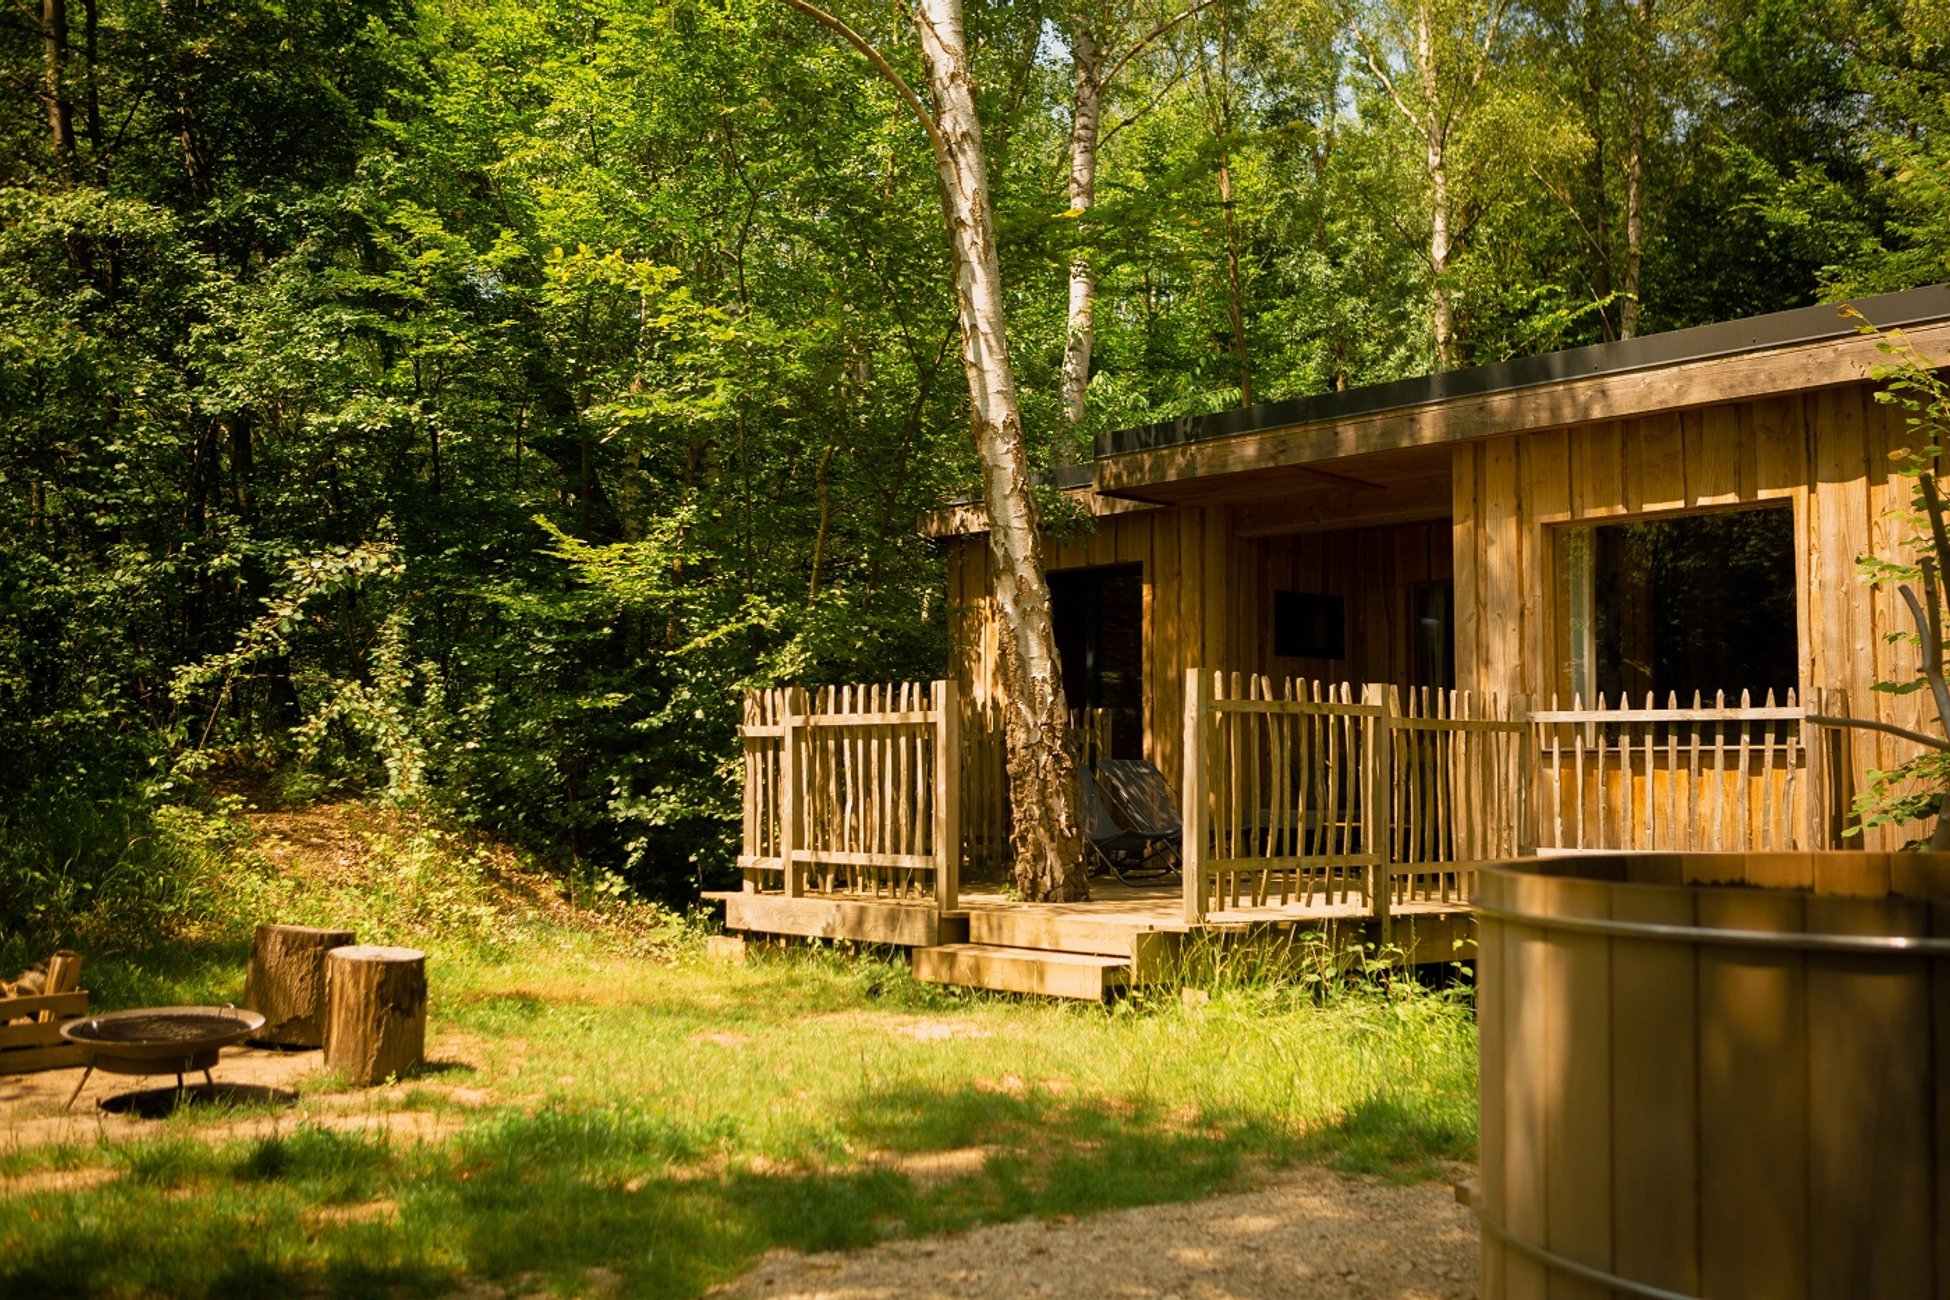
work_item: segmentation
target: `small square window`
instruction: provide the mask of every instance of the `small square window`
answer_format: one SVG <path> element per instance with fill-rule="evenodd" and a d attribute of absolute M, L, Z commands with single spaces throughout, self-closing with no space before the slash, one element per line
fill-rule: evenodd
<path fill-rule="evenodd" d="M 1343 597 L 1332 595 L 1274 591 L 1273 596 L 1274 652 L 1278 657 L 1335 660 L 1345 659 L 1345 619 Z"/>

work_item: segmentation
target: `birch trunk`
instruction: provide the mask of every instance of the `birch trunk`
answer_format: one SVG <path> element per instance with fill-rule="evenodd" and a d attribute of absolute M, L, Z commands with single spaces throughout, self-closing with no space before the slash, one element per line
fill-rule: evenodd
<path fill-rule="evenodd" d="M 1423 86 L 1425 161 L 1430 183 L 1431 230 L 1428 254 L 1431 268 L 1432 329 L 1436 369 L 1443 372 L 1456 366 L 1454 304 L 1446 278 L 1451 254 L 1451 205 L 1446 158 L 1446 125 L 1439 107 L 1441 102 L 1430 6 L 1425 2 L 1417 8 L 1416 48 L 1417 70 Z"/>
<path fill-rule="evenodd" d="M 1069 198 L 1071 212 L 1079 217 L 1093 206 L 1104 89 L 1100 74 L 1100 52 L 1088 19 L 1079 19 L 1070 35 L 1074 72 Z M 1075 430 L 1084 420 L 1094 341 L 1094 273 L 1086 251 L 1079 247 L 1069 266 L 1069 299 L 1062 376 L 1062 401 L 1070 435 L 1057 441 L 1054 458 L 1058 464 L 1076 464 Z"/>
<path fill-rule="evenodd" d="M 973 425 L 986 496 L 995 596 L 1006 633 L 1004 658 L 1011 689 L 1005 713 L 1017 888 L 1028 901 L 1061 901 L 1088 897 L 1074 814 L 1075 764 L 1069 753 L 1061 682 L 1014 376 L 1007 347 L 1002 292 L 985 158 L 959 0 L 920 0 L 913 14 L 934 108 L 938 165 L 953 257 L 956 296 Z"/>
<path fill-rule="evenodd" d="M 1621 286 L 1620 337 L 1626 340 L 1637 336 L 1640 308 L 1639 296 L 1643 255 L 1644 161 L 1651 81 L 1650 61 L 1653 48 L 1654 0 L 1638 0 L 1633 45 L 1633 91 L 1629 112 L 1625 186 L 1625 255 Z"/>

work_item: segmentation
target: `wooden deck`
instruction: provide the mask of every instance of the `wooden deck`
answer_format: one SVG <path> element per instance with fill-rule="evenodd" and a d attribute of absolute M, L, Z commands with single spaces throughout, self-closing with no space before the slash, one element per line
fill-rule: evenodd
<path fill-rule="evenodd" d="M 1137 886 L 1096 878 L 1089 901 L 1031 904 L 1009 898 L 998 883 L 969 883 L 962 890 L 957 911 L 937 913 L 926 904 L 853 898 L 835 899 L 732 892 L 707 895 L 725 904 L 728 932 L 840 939 L 909 947 L 918 977 L 933 982 L 1054 996 L 1095 998 L 1169 977 L 1190 943 L 1203 936 L 1220 943 L 1280 943 L 1305 930 L 1320 930 L 1335 945 L 1384 943 L 1371 907 L 1356 894 L 1340 900 L 1213 911 L 1197 924 L 1183 920 L 1183 887 L 1175 880 Z M 1473 956 L 1474 926 L 1466 905 L 1458 901 L 1406 901 L 1392 909 L 1390 943 L 1407 963 L 1437 964 Z"/>

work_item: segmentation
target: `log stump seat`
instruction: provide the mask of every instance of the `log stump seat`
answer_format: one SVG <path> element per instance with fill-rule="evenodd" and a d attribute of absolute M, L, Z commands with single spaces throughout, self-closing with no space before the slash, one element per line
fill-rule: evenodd
<path fill-rule="evenodd" d="M 327 1008 L 324 1063 L 355 1086 L 371 1086 L 405 1074 L 423 1063 L 427 998 L 424 952 L 413 949 L 372 945 L 352 945 L 333 948 L 326 956 Z"/>

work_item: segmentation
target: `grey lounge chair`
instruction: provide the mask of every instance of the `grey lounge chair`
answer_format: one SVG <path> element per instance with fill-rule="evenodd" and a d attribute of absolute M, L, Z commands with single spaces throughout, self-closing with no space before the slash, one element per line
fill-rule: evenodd
<path fill-rule="evenodd" d="M 1095 769 L 1079 768 L 1081 830 L 1099 865 L 1125 884 L 1158 879 L 1179 874 L 1182 836 L 1177 796 L 1158 768 L 1143 759 L 1099 759 Z"/>

